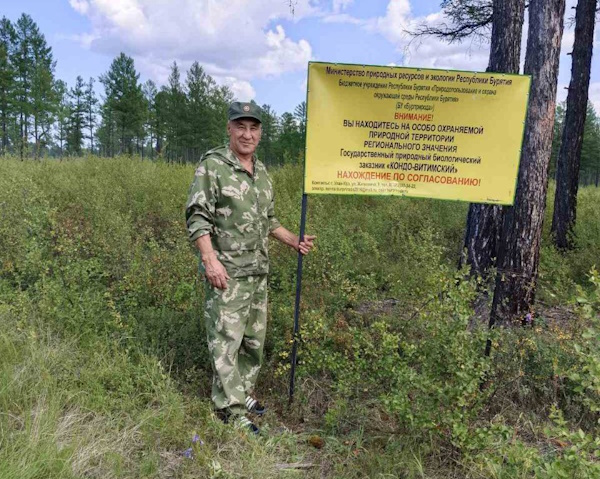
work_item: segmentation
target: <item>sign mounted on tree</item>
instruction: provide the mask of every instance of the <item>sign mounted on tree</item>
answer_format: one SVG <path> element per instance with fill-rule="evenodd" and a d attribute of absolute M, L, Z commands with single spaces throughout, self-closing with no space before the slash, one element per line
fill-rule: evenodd
<path fill-rule="evenodd" d="M 513 203 L 531 78 L 521 75 L 310 62 L 308 69 L 307 123 L 305 180 L 305 194 L 319 194 L 400 195 L 509 205 Z"/>

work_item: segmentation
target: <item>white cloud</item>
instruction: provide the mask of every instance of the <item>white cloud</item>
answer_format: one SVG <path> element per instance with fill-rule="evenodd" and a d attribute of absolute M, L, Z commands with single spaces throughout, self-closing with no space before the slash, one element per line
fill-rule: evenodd
<path fill-rule="evenodd" d="M 448 69 L 481 70 L 486 69 L 489 52 L 489 46 L 476 41 L 468 41 L 450 44 L 434 37 L 430 36 L 414 38 L 407 32 L 416 32 L 421 25 L 426 24 L 430 26 L 440 25 L 448 22 L 441 12 L 436 13 L 421 17 L 412 16 L 410 0 L 389 0 L 385 16 L 372 19 L 365 26 L 369 31 L 381 34 L 393 44 L 404 55 L 403 66 Z"/>
<path fill-rule="evenodd" d="M 251 81 L 261 78 L 275 78 L 285 73 L 305 71 L 307 62 L 313 58 L 313 47 L 305 40 L 297 37 L 291 38 L 282 25 L 284 21 L 291 22 L 317 18 L 322 23 L 344 23 L 356 26 L 356 36 L 368 32 L 382 35 L 403 55 L 402 66 L 446 69 L 483 70 L 487 67 L 489 45 L 475 41 L 449 44 L 433 37 L 412 38 L 406 31 L 415 31 L 421 24 L 438 25 L 449 22 L 442 12 L 421 16 L 415 15 L 410 7 L 418 0 L 389 0 L 384 15 L 372 18 L 359 18 L 348 13 L 355 0 L 98 0 L 68 0 L 73 9 L 90 20 L 91 30 L 76 37 L 80 43 L 91 50 L 113 56 L 122 51 L 134 57 L 139 71 L 159 83 L 166 82 L 173 59 L 177 61 L 184 73 L 194 60 L 199 62 L 209 74 L 222 84 L 228 84 L 239 98 L 250 99 L 255 94 Z M 570 74 L 570 57 L 565 54 L 571 51 L 573 42 L 573 25 L 566 22 L 562 44 L 560 83 L 568 82 Z M 567 18 L 573 16 L 576 0 L 567 0 Z M 523 58 L 526 50 L 526 36 L 522 45 Z"/>
<path fill-rule="evenodd" d="M 408 44 L 405 49 L 404 65 L 429 68 L 462 70 L 483 71 L 486 69 L 489 57 L 489 46 L 476 42 L 466 42 L 449 44 L 437 39 L 430 39 L 416 40 Z"/>
<path fill-rule="evenodd" d="M 83 15 L 87 15 L 89 8 L 89 3 L 85 0 L 69 0 L 69 2 L 73 9 L 74 9 L 79 13 Z"/>
<path fill-rule="evenodd" d="M 312 51 L 308 42 L 304 40 L 295 43 L 285 36 L 285 32 L 279 24 L 274 31 L 269 31 L 266 35 L 267 45 L 270 47 L 266 55 L 262 56 L 258 61 L 259 72 L 261 76 L 265 76 L 276 75 L 284 71 L 296 71 L 306 67 L 306 63 L 311 59 Z"/>
<path fill-rule="evenodd" d="M 353 4 L 353 0 L 333 0 L 332 4 L 332 8 L 334 13 L 338 13 L 343 10 L 347 8 L 352 2 Z"/>
<path fill-rule="evenodd" d="M 277 21 L 282 19 L 297 21 L 305 17 L 321 13 L 312 3 L 316 0 L 300 0 L 293 2 L 294 10 L 293 15 L 288 2 L 281 0 L 264 0 L 260 1 L 232 0 L 226 1 L 202 0 L 69 0 L 73 9 L 90 19 L 92 30 L 79 37 L 82 44 L 92 50 L 114 56 L 122 51 L 134 57 L 141 72 L 162 83 L 167 75 L 169 67 L 175 59 L 183 70 L 197 60 L 208 73 L 232 87 L 235 93 L 248 99 L 255 94 L 249 82 L 255 78 L 273 77 L 287 72 L 304 70 L 312 55 L 312 48 L 306 40 L 292 40 Z M 343 8 L 349 4 L 348 0 L 337 1 L 338 8 Z"/>
<path fill-rule="evenodd" d="M 55 38 L 62 40 L 68 40 L 79 44 L 86 49 L 90 49 L 92 42 L 98 38 L 94 35 L 89 33 L 79 34 L 67 34 L 59 33 L 55 35 Z"/>
<path fill-rule="evenodd" d="M 324 23 L 342 23 L 360 25 L 364 25 L 365 21 L 361 19 L 352 16 L 344 13 L 340 13 L 336 14 L 332 14 L 323 16 L 322 21 Z"/>
<path fill-rule="evenodd" d="M 574 30 L 568 30 L 565 24 L 565 28 L 563 32 L 563 36 L 561 42 L 561 55 L 563 55 L 571 52 L 573 47 L 574 41 Z"/>
<path fill-rule="evenodd" d="M 228 86 L 232 91 L 237 99 L 241 101 L 249 101 L 255 98 L 256 93 L 254 89 L 251 84 L 247 81 L 237 79 L 233 77 L 227 77 L 221 78 L 217 77 L 216 80 L 220 83 Z"/>
<path fill-rule="evenodd" d="M 403 30 L 408 28 L 411 21 L 411 10 L 409 0 L 390 0 L 386 10 L 386 16 L 377 18 L 373 22 L 372 28 L 378 31 L 391 41 L 397 43 L 403 43 L 407 37 Z"/>

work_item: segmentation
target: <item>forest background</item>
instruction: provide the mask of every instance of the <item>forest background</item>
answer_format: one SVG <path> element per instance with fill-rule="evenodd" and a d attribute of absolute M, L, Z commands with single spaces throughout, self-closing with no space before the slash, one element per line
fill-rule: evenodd
<path fill-rule="evenodd" d="M 152 159 L 159 158 L 172 162 L 196 162 L 205 151 L 227 140 L 222 126 L 226 120 L 226 108 L 235 97 L 230 88 L 217 84 L 198 62 L 193 63 L 188 71 L 182 72 L 175 61 L 172 65 L 167 84 L 159 87 L 151 80 L 141 83 L 133 59 L 123 53 L 114 59 L 108 71 L 97 79 L 77 77 L 75 84 L 70 86 L 55 76 L 56 61 L 43 33 L 29 15 L 23 14 L 14 24 L 4 16 L 0 22 L 0 155 L 11 154 L 23 158 L 57 158 L 79 156 L 89 153 L 104 157 L 126 154 Z M 303 162 L 306 106 L 303 101 L 292 111 L 278 115 L 270 105 L 261 105 L 264 113 L 263 132 L 258 155 L 269 166 Z M 580 183 L 598 185 L 600 178 L 600 121 L 593 105 L 589 102 L 581 158 Z M 555 175 L 567 100 L 557 105 L 550 172 Z M 99 80 L 104 93 L 98 99 L 95 84 Z"/>

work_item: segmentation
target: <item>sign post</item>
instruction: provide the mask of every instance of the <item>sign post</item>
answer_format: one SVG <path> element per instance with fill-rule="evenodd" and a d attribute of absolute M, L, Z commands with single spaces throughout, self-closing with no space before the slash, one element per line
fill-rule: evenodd
<path fill-rule="evenodd" d="M 308 69 L 305 174 L 300 234 L 303 238 L 307 194 L 375 195 L 407 196 L 505 205 L 511 205 L 514 200 L 531 80 L 530 76 L 509 74 L 309 62 Z M 293 397 L 297 347 L 302 258 L 299 253 L 290 388 L 290 404 Z"/>
<path fill-rule="evenodd" d="M 297 352 L 299 336 L 299 315 L 300 307 L 301 287 L 303 258 L 303 254 L 298 251 L 297 276 L 296 291 L 295 304 L 294 321 L 293 342 L 291 358 L 290 387 L 289 385 L 289 405 L 293 402 L 294 391 L 295 387 L 295 371 L 297 360 Z M 301 242 L 304 240 L 307 200 L 307 195 L 303 194 L 302 199 L 300 232 L 299 236 Z"/>

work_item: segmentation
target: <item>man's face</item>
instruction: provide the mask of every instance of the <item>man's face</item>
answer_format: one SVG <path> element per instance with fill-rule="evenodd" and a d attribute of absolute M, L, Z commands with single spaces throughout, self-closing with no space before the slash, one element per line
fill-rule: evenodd
<path fill-rule="evenodd" d="M 261 125 L 258 121 L 251 119 L 246 119 L 242 118 L 237 120 L 229 121 L 227 125 L 227 131 L 230 141 L 230 148 L 237 156 L 246 156 L 251 155 L 255 152 L 261 137 Z"/>

